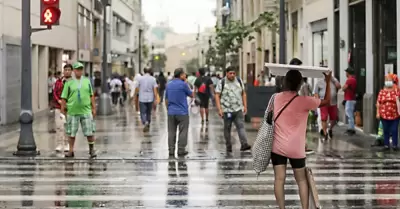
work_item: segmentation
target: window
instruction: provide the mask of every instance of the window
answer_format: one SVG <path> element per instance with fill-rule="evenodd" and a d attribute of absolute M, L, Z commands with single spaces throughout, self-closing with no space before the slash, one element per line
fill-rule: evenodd
<path fill-rule="evenodd" d="M 112 32 L 113 36 L 115 39 L 129 43 L 130 42 L 131 24 L 127 22 L 121 18 L 116 15 L 113 15 L 113 25 Z"/>
<path fill-rule="evenodd" d="M 313 35 L 313 65 L 316 66 L 322 66 L 327 67 L 328 65 L 328 34 L 326 30 L 324 31 L 314 32 Z"/>

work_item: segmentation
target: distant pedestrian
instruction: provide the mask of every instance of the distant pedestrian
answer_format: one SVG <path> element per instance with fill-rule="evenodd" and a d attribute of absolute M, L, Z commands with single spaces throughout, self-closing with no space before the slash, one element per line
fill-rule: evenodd
<path fill-rule="evenodd" d="M 161 104 L 164 100 L 164 93 L 166 88 L 167 80 L 164 75 L 163 72 L 160 72 L 160 73 L 157 80 L 158 80 L 158 84 L 159 88 L 158 89 L 160 98 L 160 102 Z"/>
<path fill-rule="evenodd" d="M 204 68 L 200 68 L 198 72 L 200 76 L 197 78 L 194 84 L 196 91 L 197 96 L 200 100 L 200 112 L 202 125 L 203 124 L 205 120 L 207 124 L 208 123 L 209 115 L 209 104 L 210 98 L 214 92 L 214 88 L 213 83 L 210 77 L 205 75 L 206 71 L 206 69 Z"/>
<path fill-rule="evenodd" d="M 139 98 L 140 114 L 142 122 L 144 126 L 143 132 L 148 132 L 150 128 L 151 119 L 151 115 L 154 103 L 159 104 L 160 100 L 158 93 L 158 86 L 155 78 L 149 74 L 153 71 L 149 68 L 145 68 L 147 69 L 144 69 L 145 75 L 144 75 L 138 79 L 138 86 L 137 86 L 139 94 Z"/>
<path fill-rule="evenodd" d="M 120 78 L 118 77 L 120 76 L 114 76 L 111 80 L 109 84 L 111 89 L 111 96 L 113 105 L 117 105 L 119 100 L 121 96 L 123 83 L 122 83 Z"/>
<path fill-rule="evenodd" d="M 54 88 L 53 93 L 55 112 L 55 117 L 56 133 L 57 133 L 56 137 L 57 145 L 55 149 L 58 152 L 66 151 L 67 153 L 69 150 L 69 145 L 68 140 L 66 136 L 65 131 L 66 116 L 62 113 L 63 111 L 61 110 L 62 106 L 62 101 L 63 103 L 61 96 L 63 91 L 64 85 L 67 81 L 71 80 L 72 69 L 72 65 L 70 64 L 66 64 L 63 68 L 63 76 L 58 78 L 55 84 Z"/>
<path fill-rule="evenodd" d="M 166 104 L 168 112 L 168 137 L 169 155 L 174 157 L 175 153 L 176 135 L 177 129 L 179 130 L 178 143 L 178 156 L 183 156 L 189 153 L 186 150 L 187 143 L 188 137 L 189 119 L 189 115 L 187 97 L 194 97 L 193 93 L 190 89 L 188 84 L 186 81 L 186 75 L 182 68 L 177 68 L 174 73 L 174 79 L 167 85 L 165 99 Z"/>
<path fill-rule="evenodd" d="M 226 149 L 227 153 L 232 152 L 231 131 L 233 123 L 235 125 L 238 133 L 241 146 L 240 151 L 246 151 L 251 149 L 251 148 L 247 141 L 246 130 L 245 132 L 244 116 L 247 112 L 247 98 L 246 93 L 244 89 L 243 83 L 241 79 L 237 77 L 234 68 L 228 67 L 226 71 L 226 77 L 221 79 L 216 89 L 216 103 L 220 117 L 222 117 L 224 121 L 224 136 L 226 145 Z"/>
<path fill-rule="evenodd" d="M 321 136 L 322 134 L 326 140 L 328 137 L 328 135 L 331 139 L 333 135 L 333 129 L 338 119 L 337 95 L 338 90 L 342 87 L 341 86 L 338 80 L 334 77 L 332 77 L 329 85 L 331 85 L 330 90 L 331 88 L 331 94 L 330 104 L 326 106 L 320 107 L 320 116 L 321 120 L 322 130 L 320 130 Z M 327 84 L 325 80 L 326 79 L 319 79 L 315 86 L 314 93 L 316 98 L 322 99 L 325 97 L 325 93 Z M 328 130 L 328 120 L 329 118 L 329 122 L 330 126 Z"/>
<path fill-rule="evenodd" d="M 87 139 L 89 146 L 89 154 L 92 158 L 97 156 L 94 147 L 95 140 L 94 136 L 95 130 L 95 123 L 94 118 L 96 115 L 96 107 L 94 95 L 90 80 L 86 77 L 82 76 L 84 67 L 82 63 L 76 61 L 73 66 L 75 78 L 65 83 L 61 97 L 63 100 L 61 109 L 63 114 L 67 116 L 66 121 L 66 133 L 69 138 L 69 151 L 66 157 L 74 157 L 74 148 L 75 140 L 80 124 L 82 129 L 83 134 Z"/>
<path fill-rule="evenodd" d="M 343 86 L 342 88 L 344 92 L 344 101 L 343 101 L 345 108 L 345 112 L 348 119 L 348 129 L 346 130 L 346 134 L 349 135 L 353 135 L 356 133 L 355 130 L 355 123 L 354 114 L 356 102 L 357 90 L 357 81 L 354 75 L 354 71 L 352 68 L 348 68 L 345 70 L 347 78 L 346 82 Z"/>
<path fill-rule="evenodd" d="M 393 74 L 389 74 L 385 76 L 385 85 L 383 89 L 381 89 L 378 95 L 376 105 L 377 109 L 376 118 L 381 121 L 383 127 L 384 149 L 386 150 L 390 150 L 390 137 L 392 140 L 392 147 L 394 151 L 398 151 L 398 135 L 399 117 L 400 119 L 397 103 L 399 99 L 399 95 L 400 93 L 394 82 L 398 77 Z"/>

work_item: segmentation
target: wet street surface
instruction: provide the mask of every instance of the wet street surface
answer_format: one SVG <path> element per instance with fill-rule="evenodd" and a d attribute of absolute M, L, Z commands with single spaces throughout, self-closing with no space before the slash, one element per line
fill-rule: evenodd
<path fill-rule="evenodd" d="M 34 126 L 37 145 L 42 154 L 35 158 L 19 158 L 12 156 L 18 140 L 18 130 L 9 130 L 0 136 L 0 208 L 147 208 L 151 209 L 174 208 L 203 208 L 240 209 L 277 208 L 273 190 L 273 171 L 271 167 L 258 178 L 252 168 L 251 152 L 239 152 L 240 146 L 236 131 L 232 131 L 234 142 L 234 152 L 228 155 L 225 151 L 222 120 L 216 117 L 216 113 L 212 112 L 209 124 L 202 126 L 198 115 L 191 116 L 188 147 L 189 155 L 181 158 L 168 158 L 166 111 L 161 106 L 154 116 L 149 133 L 143 133 L 138 114 L 130 110 L 118 109 L 114 115 L 97 118 L 97 142 L 98 158 L 88 160 L 87 145 L 82 135 L 76 139 L 76 159 L 65 159 L 53 151 L 55 147 L 55 134 L 49 134 L 48 130 L 54 123 L 46 118 L 37 119 Z M 351 138 L 343 136 L 338 131 L 332 140 L 323 141 L 314 133 L 308 133 L 309 147 L 317 152 L 307 157 L 307 165 L 312 168 L 323 208 L 365 209 L 370 208 L 392 209 L 400 207 L 400 163 L 399 154 L 392 152 L 383 152 L 376 148 L 370 148 L 371 139 L 359 134 Z M 292 173 L 288 168 L 286 191 L 287 208 L 300 208 L 298 189 Z M 249 143 L 253 144 L 257 132 L 248 124 L 247 130 Z"/>

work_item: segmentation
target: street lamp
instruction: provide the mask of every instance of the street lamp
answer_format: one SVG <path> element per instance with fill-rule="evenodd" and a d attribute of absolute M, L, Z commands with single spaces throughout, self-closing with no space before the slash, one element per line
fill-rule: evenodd
<path fill-rule="evenodd" d="M 143 30 L 143 26 L 142 22 L 139 26 L 138 33 L 138 54 L 139 52 L 138 57 L 138 68 L 139 68 L 138 72 L 141 72 L 142 70 L 142 36 Z"/>
<path fill-rule="evenodd" d="M 108 56 L 107 49 L 107 6 L 111 6 L 110 0 L 101 0 L 101 2 L 103 6 L 103 47 L 102 68 L 102 94 L 100 95 L 98 107 L 98 114 L 101 115 L 110 115 L 112 111 L 111 104 L 111 99 L 108 93 L 109 90 L 107 80 L 108 63 L 107 54 Z"/>

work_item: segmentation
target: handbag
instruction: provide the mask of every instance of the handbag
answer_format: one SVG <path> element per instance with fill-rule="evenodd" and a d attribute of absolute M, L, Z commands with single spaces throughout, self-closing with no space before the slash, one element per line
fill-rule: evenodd
<path fill-rule="evenodd" d="M 274 110 L 274 104 L 275 94 L 273 94 L 269 102 L 263 119 L 257 135 L 255 143 L 254 142 L 252 150 L 253 162 L 253 168 L 256 172 L 258 176 L 262 172 L 264 172 L 269 164 L 271 156 L 272 148 L 272 144 L 274 137 L 274 124 L 284 110 L 298 95 L 295 95 L 280 111 L 278 115 L 274 118 L 273 114 Z"/>
<path fill-rule="evenodd" d="M 309 192 L 309 209 L 321 209 L 318 193 L 314 179 L 311 168 L 307 167 L 306 168 L 306 175 L 308 184 Z"/>

